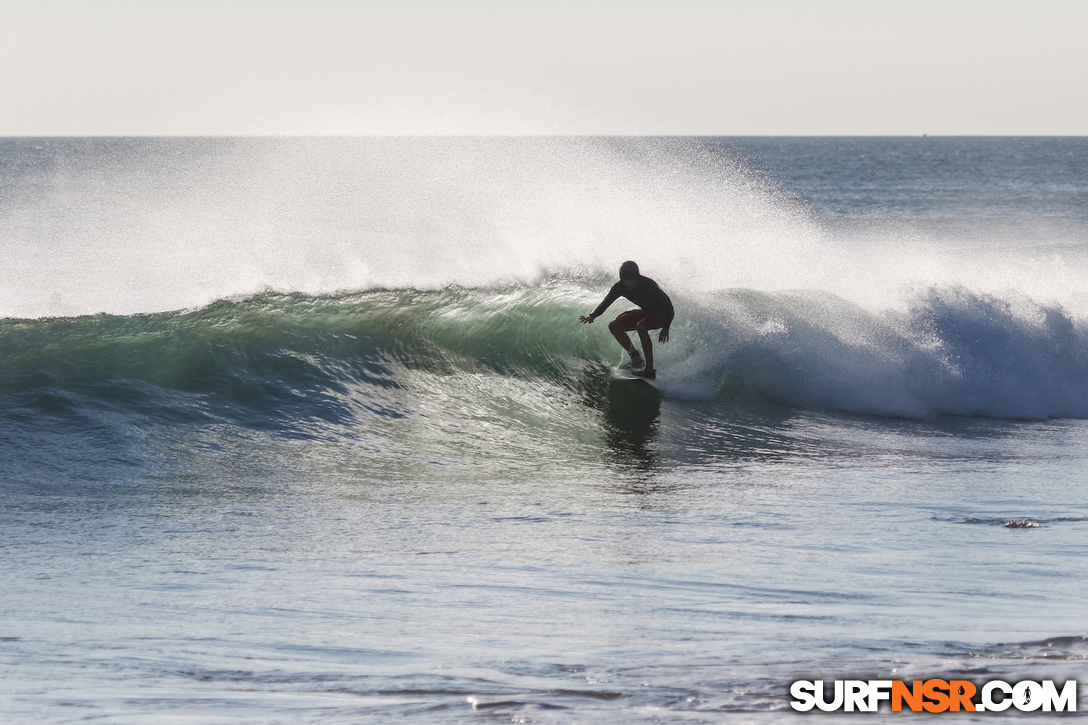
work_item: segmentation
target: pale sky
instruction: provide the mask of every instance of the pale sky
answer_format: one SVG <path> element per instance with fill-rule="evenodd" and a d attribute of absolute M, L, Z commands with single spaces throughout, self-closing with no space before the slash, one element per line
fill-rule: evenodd
<path fill-rule="evenodd" d="M 868 135 L 965 134 L 1088 135 L 1088 0 L 396 0 L 0 0 L 0 136 L 92 135 L 495 134 Z"/>

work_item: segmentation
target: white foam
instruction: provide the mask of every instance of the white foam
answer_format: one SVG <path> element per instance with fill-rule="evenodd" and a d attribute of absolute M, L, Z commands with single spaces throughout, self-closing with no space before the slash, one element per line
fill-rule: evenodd
<path fill-rule="evenodd" d="M 1059 307 L 1040 305 L 1022 296 L 1010 301 L 961 289 L 935 288 L 911 297 L 906 310 L 873 312 L 828 294 L 771 294 L 735 291 L 702 306 L 692 306 L 691 320 L 672 336 L 679 344 L 659 351 L 660 367 L 669 368 L 669 393 L 683 398 L 751 394 L 798 407 L 913 418 L 959 415 L 1028 419 L 1088 416 L 1088 328 Z"/>

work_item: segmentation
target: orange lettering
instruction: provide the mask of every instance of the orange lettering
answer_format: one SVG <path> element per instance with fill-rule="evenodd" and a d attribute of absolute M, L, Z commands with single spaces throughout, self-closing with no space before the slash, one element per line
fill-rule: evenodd
<path fill-rule="evenodd" d="M 891 709 L 896 712 L 901 712 L 903 701 L 906 700 L 908 707 L 915 712 L 919 712 L 923 710 L 922 687 L 922 681 L 913 681 L 912 688 L 908 688 L 904 682 L 896 680 L 892 682 L 891 699 Z"/>
<path fill-rule="evenodd" d="M 954 680 L 949 682 L 950 702 L 950 710 L 959 712 L 961 703 L 965 711 L 977 711 L 971 700 L 976 691 L 976 687 L 972 682 L 963 680 Z"/>
<path fill-rule="evenodd" d="M 929 702 L 924 702 L 924 709 L 929 712 L 938 713 L 946 711 L 949 707 L 949 697 L 942 690 L 947 691 L 949 688 L 949 682 L 939 679 L 926 680 L 923 686 L 922 691 L 923 696 L 929 699 Z"/>

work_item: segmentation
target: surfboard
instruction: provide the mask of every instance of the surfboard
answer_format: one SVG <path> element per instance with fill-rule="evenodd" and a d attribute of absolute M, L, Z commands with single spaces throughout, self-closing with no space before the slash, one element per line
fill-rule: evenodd
<path fill-rule="evenodd" d="M 664 388 L 659 380 L 653 378 L 653 380 L 634 375 L 632 371 L 628 369 L 617 368 L 613 368 L 613 377 L 617 380 L 643 383 L 663 393 Z"/>

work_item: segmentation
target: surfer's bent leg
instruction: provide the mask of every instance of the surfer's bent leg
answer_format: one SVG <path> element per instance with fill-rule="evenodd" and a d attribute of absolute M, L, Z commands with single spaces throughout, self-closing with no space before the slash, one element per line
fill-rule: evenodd
<path fill-rule="evenodd" d="M 636 329 L 641 340 L 646 370 L 655 370 L 654 365 L 653 346 L 647 325 L 648 319 L 643 319 L 638 324 Z"/>
<path fill-rule="evenodd" d="M 635 349 L 625 329 L 625 325 L 622 319 L 622 314 L 610 323 L 608 328 L 619 343 L 628 353 L 633 353 Z"/>

